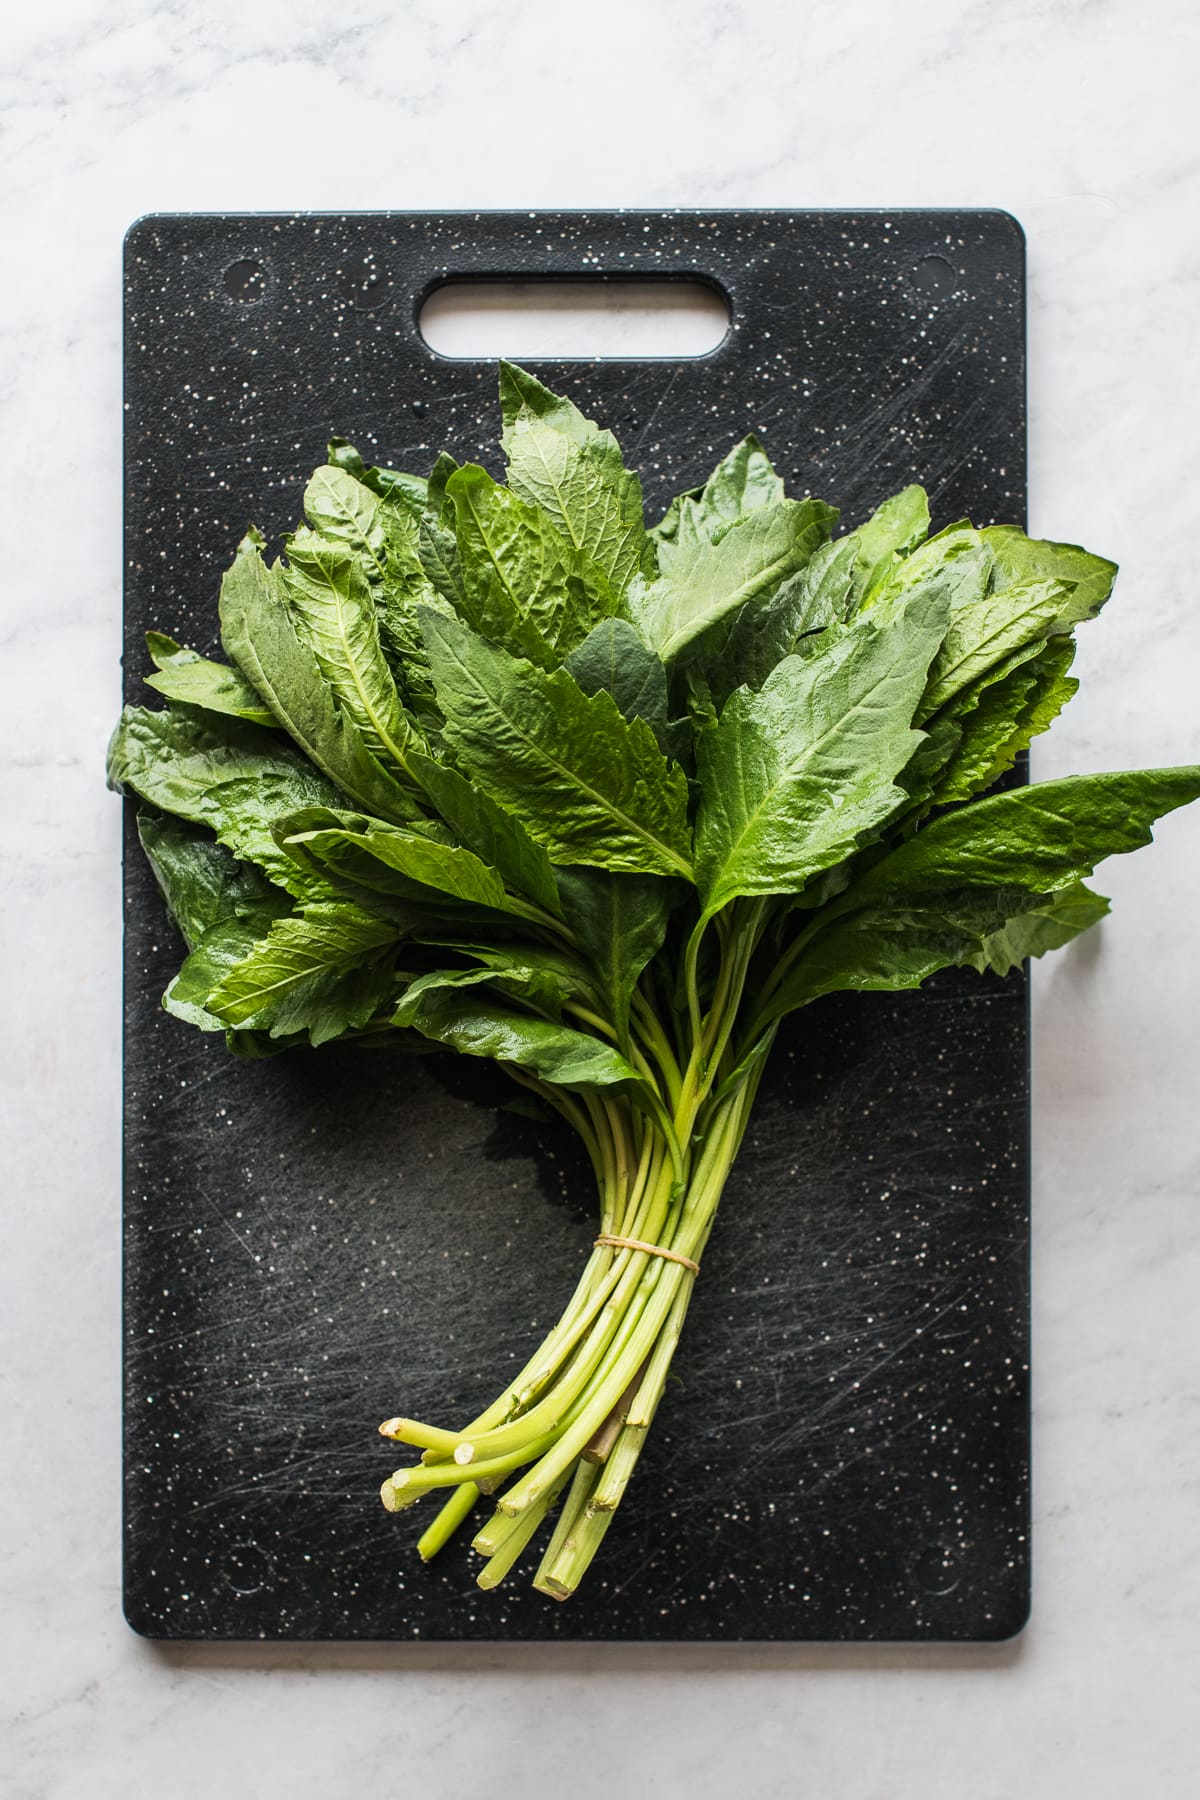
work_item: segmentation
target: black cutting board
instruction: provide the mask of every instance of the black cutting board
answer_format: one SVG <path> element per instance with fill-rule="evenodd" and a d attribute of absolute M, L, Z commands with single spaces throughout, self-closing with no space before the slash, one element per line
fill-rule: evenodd
<path fill-rule="evenodd" d="M 344 1045 L 247 1064 L 157 1008 L 181 952 L 131 831 L 126 856 L 125 1179 L 125 1605 L 132 1626 L 158 1638 L 989 1639 L 1021 1626 L 1028 1596 L 1028 1016 L 1024 983 L 951 973 L 915 996 L 832 997 L 798 1016 L 781 1038 L 705 1264 L 670 1387 L 627 1500 L 581 1593 L 561 1607 L 531 1591 L 524 1570 L 490 1598 L 477 1592 L 465 1542 L 426 1568 L 414 1556 L 415 1514 L 385 1515 L 375 1492 L 396 1458 L 374 1427 L 395 1411 L 454 1423 L 488 1402 L 559 1312 L 595 1230 L 589 1172 L 572 1142 L 500 1109 L 510 1090 L 498 1071 L 465 1058 L 398 1059 Z M 156 626 L 208 653 L 215 649 L 217 581 L 249 519 L 271 536 L 295 524 L 303 483 L 335 430 L 383 463 L 424 472 L 441 447 L 499 470 L 494 367 L 433 355 L 415 326 L 420 299 L 445 276 L 696 274 L 720 283 L 733 307 L 729 338 L 701 360 L 538 364 L 538 374 L 615 430 L 644 481 L 651 516 L 753 427 L 794 491 L 840 502 L 847 524 L 912 479 L 929 488 L 936 523 L 1024 518 L 1023 253 L 1020 229 L 1002 212 L 674 213 L 150 217 L 129 233 L 126 266 L 126 676 L 129 700 L 145 699 L 143 630 Z"/>

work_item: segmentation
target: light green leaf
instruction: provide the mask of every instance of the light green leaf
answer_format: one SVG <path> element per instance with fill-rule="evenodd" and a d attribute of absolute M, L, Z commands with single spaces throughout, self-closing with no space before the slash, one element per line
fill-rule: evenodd
<path fill-rule="evenodd" d="M 933 715 L 999 665 L 1007 665 L 1014 653 L 1042 643 L 1058 628 L 1065 592 L 1055 583 L 1039 582 L 1012 587 L 980 598 L 969 605 L 954 604 L 946 637 L 930 672 L 930 681 L 918 715 L 922 720 Z"/>
<path fill-rule="evenodd" d="M 424 1035 L 465 1054 L 512 1063 L 553 1084 L 571 1089 L 639 1080 L 636 1072 L 620 1053 L 597 1038 L 553 1022 L 505 1009 L 490 1001 L 450 991 L 426 992 L 413 1012 L 402 1011 L 402 1019 Z"/>
<path fill-rule="evenodd" d="M 307 486 L 304 497 L 304 512 L 313 531 L 352 552 L 361 560 L 365 574 L 382 581 L 387 572 L 386 535 L 379 498 L 371 489 L 340 467 L 326 464 L 315 471 Z"/>
<path fill-rule="evenodd" d="M 397 928 L 388 920 L 343 903 L 316 905 L 273 923 L 266 937 L 224 974 L 207 998 L 207 1010 L 229 1025 L 269 1029 L 273 1037 L 306 1030 L 315 1045 L 362 1025 L 394 995 L 396 982 L 389 962 L 380 955 L 399 939 Z"/>
<path fill-rule="evenodd" d="M 425 478 L 386 468 L 368 466 L 358 450 L 344 439 L 335 436 L 330 439 L 327 454 L 328 463 L 342 469 L 390 504 L 405 511 L 414 519 L 420 516 L 427 503 L 428 483 Z"/>
<path fill-rule="evenodd" d="M 1111 594 L 1118 566 L 1075 545 L 1028 538 L 1015 525 L 985 527 L 980 535 L 994 558 L 993 588 L 997 590 L 1034 581 L 1053 581 L 1068 591 L 1059 618 L 1061 628 L 1095 617 Z"/>
<path fill-rule="evenodd" d="M 426 608 L 421 616 L 448 739 L 467 768 L 559 863 L 581 863 L 631 872 L 690 875 L 687 777 L 663 758 L 650 728 L 642 720 L 626 721 L 607 692 L 586 697 L 564 669 L 548 674 L 511 656 L 452 621 Z"/>
<path fill-rule="evenodd" d="M 871 587 L 864 593 L 861 605 L 871 609 L 902 601 L 906 595 L 927 584 L 934 584 L 946 592 L 954 610 L 979 603 L 988 591 L 994 569 L 994 556 L 982 534 L 967 522 L 957 522 L 925 541 L 908 554 L 887 562 L 877 571 Z"/>
<path fill-rule="evenodd" d="M 406 717 L 380 642 L 378 621 L 372 590 L 354 554 L 303 528 L 288 540 L 289 565 L 284 572 L 285 589 L 300 637 L 311 649 L 342 713 L 352 720 L 365 746 L 377 759 L 405 774 L 408 749 L 421 744 L 418 732 Z"/>
<path fill-rule="evenodd" d="M 182 646 L 166 635 L 151 631 L 146 634 L 147 647 L 158 673 L 145 678 L 147 685 L 171 699 L 206 710 L 238 718 L 268 728 L 274 727 L 279 723 L 255 690 L 238 669 L 209 660 Z"/>
<path fill-rule="evenodd" d="M 785 499 L 784 487 L 755 434 L 749 434 L 727 454 L 702 487 L 691 490 L 674 499 L 663 519 L 651 534 L 658 542 L 659 569 L 668 569 L 677 537 L 686 539 L 699 533 L 713 541 L 733 521 L 751 511 L 775 504 Z"/>
<path fill-rule="evenodd" d="M 527 917 L 529 905 L 508 894 L 498 874 L 467 849 L 359 815 L 328 812 L 309 812 L 296 821 L 298 830 L 284 824 L 283 848 L 371 889 L 417 901 L 430 898 L 429 890 L 469 904 Z"/>
<path fill-rule="evenodd" d="M 1075 648 L 1072 638 L 1065 634 L 1052 637 L 1039 653 L 1011 670 L 1002 680 L 981 686 L 973 695 L 973 705 L 955 713 L 958 742 L 930 796 L 940 805 L 963 801 L 991 786 L 1038 734 L 1046 730 L 1079 686 L 1068 674 Z"/>
<path fill-rule="evenodd" d="M 921 486 L 913 484 L 887 500 L 859 527 L 841 542 L 854 544 L 855 584 L 860 594 L 865 594 L 893 568 L 898 559 L 910 554 L 924 541 L 929 531 L 930 517 L 927 495 Z"/>
<path fill-rule="evenodd" d="M 667 664 L 699 647 L 701 638 L 748 603 L 761 603 L 790 576 L 804 567 L 818 547 L 827 540 L 837 515 L 819 501 L 785 502 L 749 513 L 729 527 L 715 544 L 699 534 L 678 542 L 667 572 L 652 584 L 635 584 L 629 595 L 630 610 L 644 640 Z"/>
<path fill-rule="evenodd" d="M 545 667 L 554 667 L 585 638 L 593 626 L 616 611 L 617 599 L 604 574 L 586 557 L 572 550 L 547 514 L 493 481 L 484 469 L 470 464 L 454 472 L 446 484 L 446 500 L 453 513 L 465 597 L 459 611 L 476 632 Z"/>
<path fill-rule="evenodd" d="M 624 594 L 636 573 L 652 574 L 656 566 L 653 545 L 645 530 L 640 479 L 624 467 L 619 446 L 610 432 L 601 430 L 568 401 L 552 394 L 537 379 L 509 363 L 500 363 L 500 395 L 504 421 L 503 446 L 507 458 L 509 486 L 518 496 L 546 512 L 568 543 L 598 567 L 618 596 Z"/>
<path fill-rule="evenodd" d="M 298 636 L 278 568 L 268 569 L 263 560 L 257 533 L 246 537 L 221 585 L 220 608 L 222 640 L 225 648 L 312 762 L 364 809 L 391 820 L 408 820 L 422 815 L 419 803 L 371 751 L 350 715 L 339 710 L 315 655 Z M 338 804 L 337 796 L 301 801 L 280 810 L 294 810 L 297 804 Z"/>
<path fill-rule="evenodd" d="M 904 803 L 905 795 L 893 784 L 920 740 L 910 723 L 947 620 L 945 600 L 918 594 L 894 621 L 877 628 L 869 618 L 818 658 L 785 658 L 757 694 L 741 688 L 729 699 L 716 728 L 700 737 L 697 756 L 703 798 L 697 828 L 697 877 L 709 916 L 737 896 L 798 892 L 812 876 L 847 857 Z"/>

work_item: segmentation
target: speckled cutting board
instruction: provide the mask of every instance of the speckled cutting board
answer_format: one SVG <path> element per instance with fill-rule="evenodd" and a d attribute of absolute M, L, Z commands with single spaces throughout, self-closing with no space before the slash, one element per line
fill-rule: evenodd
<path fill-rule="evenodd" d="M 396 1411 L 450 1421 L 472 1415 L 525 1358 L 568 1296 L 594 1233 L 590 1173 L 572 1141 L 500 1109 L 510 1089 L 492 1066 L 450 1056 L 416 1060 L 344 1046 L 248 1064 L 158 1009 L 180 951 L 130 829 L 126 858 L 125 1609 L 134 1629 L 157 1638 L 606 1639 L 992 1639 L 1020 1628 L 1028 1593 L 1028 1225 L 1027 1012 L 1024 982 L 949 973 L 915 996 L 831 997 L 799 1015 L 782 1035 L 712 1241 L 669 1389 L 628 1497 L 581 1594 L 562 1607 L 531 1591 L 525 1569 L 489 1598 L 476 1590 L 466 1541 L 424 1568 L 414 1554 L 415 1514 L 385 1515 L 376 1488 L 396 1459 L 375 1424 Z M 1024 518 L 1023 240 L 1004 213 L 673 213 L 148 217 L 131 230 L 126 261 L 126 677 L 129 699 L 145 698 L 143 630 L 154 625 L 212 654 L 219 575 L 249 519 L 271 536 L 295 524 L 303 483 L 335 430 L 383 463 L 424 472 L 441 447 L 499 470 L 494 368 L 432 354 L 415 328 L 420 298 L 447 275 L 704 274 L 729 294 L 734 328 L 717 352 L 698 360 L 538 364 L 537 373 L 615 430 L 644 481 L 651 516 L 754 427 L 793 490 L 839 501 L 847 524 L 914 478 L 929 488 L 936 522 Z"/>

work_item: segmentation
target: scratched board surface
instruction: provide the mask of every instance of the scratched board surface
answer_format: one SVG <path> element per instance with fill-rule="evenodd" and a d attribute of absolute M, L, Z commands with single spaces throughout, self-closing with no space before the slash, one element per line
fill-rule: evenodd
<path fill-rule="evenodd" d="M 521 1571 L 491 1597 L 479 1594 L 465 1543 L 425 1568 L 414 1555 L 414 1514 L 385 1515 L 375 1495 L 396 1454 L 374 1432 L 395 1411 L 449 1421 L 472 1416 L 522 1363 L 568 1296 L 594 1230 L 590 1172 L 570 1138 L 504 1111 L 506 1079 L 492 1066 L 446 1056 L 416 1061 L 344 1045 L 246 1064 L 157 1006 L 181 953 L 128 823 L 126 857 L 125 1604 L 131 1625 L 156 1638 L 970 1639 L 1007 1637 L 1024 1622 L 1028 1590 L 1027 1018 L 1024 982 L 951 973 L 914 996 L 831 997 L 799 1015 L 781 1038 L 709 1249 L 668 1394 L 622 1510 L 582 1591 L 564 1607 L 533 1593 Z M 303 483 L 335 431 L 382 463 L 425 472 L 439 448 L 499 470 L 494 367 L 436 357 L 415 326 L 421 298 L 446 275 L 700 274 L 729 295 L 734 326 L 719 350 L 700 360 L 538 364 L 538 374 L 615 430 L 644 483 L 651 517 L 753 427 L 795 492 L 840 502 L 847 525 L 912 479 L 929 488 L 935 520 L 1024 520 L 1023 255 L 1019 228 L 1000 212 L 150 217 L 131 230 L 126 260 L 126 683 L 130 701 L 146 700 L 143 632 L 152 625 L 213 654 L 218 579 L 249 519 L 272 537 L 295 524 Z"/>

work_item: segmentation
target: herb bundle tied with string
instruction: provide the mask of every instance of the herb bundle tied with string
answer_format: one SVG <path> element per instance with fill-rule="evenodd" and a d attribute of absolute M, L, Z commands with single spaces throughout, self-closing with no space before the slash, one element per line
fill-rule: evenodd
<path fill-rule="evenodd" d="M 155 632 L 147 640 L 165 710 L 127 708 L 110 746 L 110 784 L 140 799 L 139 836 L 189 953 L 163 998 L 168 1011 L 250 1056 L 351 1038 L 491 1058 L 578 1131 L 597 1174 L 600 1226 L 573 1297 L 527 1365 L 474 1419 L 457 1426 L 393 1417 L 380 1430 L 415 1454 L 383 1484 L 384 1505 L 398 1512 L 434 1493 L 444 1502 L 418 1543 L 430 1558 L 490 1495 L 492 1516 L 475 1520 L 482 1588 L 502 1581 L 551 1514 L 533 1584 L 558 1600 L 574 1592 L 612 1522 L 663 1394 L 709 1234 L 781 1019 L 835 990 L 909 990 L 945 967 L 971 965 L 987 980 L 1075 937 L 1108 909 L 1083 881 L 1102 858 L 1147 844 L 1154 819 L 1200 795 L 1199 767 L 1082 776 L 988 793 L 1073 694 L 1073 630 L 1108 598 L 1114 565 L 1075 546 L 1030 539 L 1015 527 L 952 524 L 932 537 L 925 492 L 911 486 L 841 537 L 832 506 L 790 497 L 753 436 L 647 530 L 640 486 L 611 435 L 518 367 L 500 365 L 507 484 L 443 454 L 427 479 L 373 466 L 336 438 L 304 493 L 305 522 L 271 563 L 251 530 L 222 582 L 219 625 L 228 663 L 215 663 Z"/>

